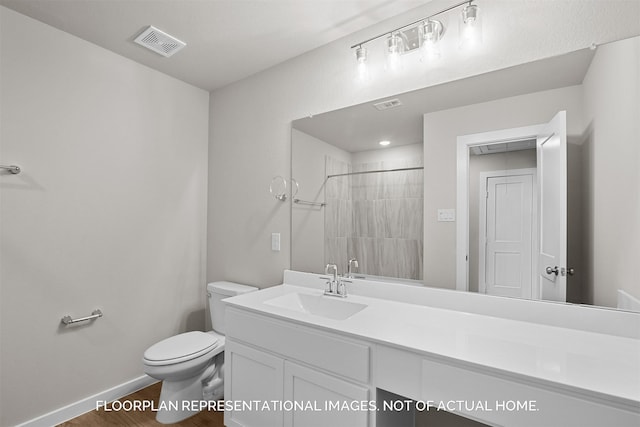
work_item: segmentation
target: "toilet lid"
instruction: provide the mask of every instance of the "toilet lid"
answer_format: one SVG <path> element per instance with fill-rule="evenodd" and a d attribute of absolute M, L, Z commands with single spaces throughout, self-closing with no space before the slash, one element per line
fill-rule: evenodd
<path fill-rule="evenodd" d="M 148 348 L 144 354 L 144 358 L 149 361 L 170 361 L 176 359 L 194 358 L 206 353 L 216 347 L 218 340 L 214 335 L 198 331 L 193 331 L 173 336 L 157 343 Z"/>

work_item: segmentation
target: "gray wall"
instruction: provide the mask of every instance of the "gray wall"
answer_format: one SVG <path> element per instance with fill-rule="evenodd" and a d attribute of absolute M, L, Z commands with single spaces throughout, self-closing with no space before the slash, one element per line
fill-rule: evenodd
<path fill-rule="evenodd" d="M 0 196 L 1 362 L 0 425 L 7 426 L 26 421 L 143 375 L 141 356 L 149 345 L 178 332 L 204 327 L 205 281 L 208 93 L 0 6 L 1 163 L 16 163 L 24 169 L 19 175 L 0 174 Z M 104 317 L 87 326 L 60 328 L 60 318 L 67 314 L 77 317 L 87 316 L 96 308 L 102 308 Z"/>

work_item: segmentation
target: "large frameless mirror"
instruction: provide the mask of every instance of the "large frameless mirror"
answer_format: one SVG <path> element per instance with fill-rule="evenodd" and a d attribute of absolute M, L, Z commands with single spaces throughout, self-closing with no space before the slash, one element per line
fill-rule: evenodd
<path fill-rule="evenodd" d="M 453 82 L 427 88 L 294 121 L 292 132 L 292 176 L 299 184 L 297 200 L 292 200 L 292 269 L 322 273 L 327 262 L 337 264 L 341 273 L 350 271 L 349 260 L 357 260 L 356 274 L 391 277 L 412 283 L 498 295 L 560 301 L 639 310 L 640 286 L 632 267 L 640 254 L 638 146 L 640 36 Z M 540 144 L 549 139 L 549 147 L 556 144 L 545 129 L 559 113 L 564 116 L 564 149 L 557 160 L 563 168 L 553 173 L 542 173 L 555 159 L 541 155 Z M 555 256 L 549 248 L 552 235 L 556 241 Z"/>

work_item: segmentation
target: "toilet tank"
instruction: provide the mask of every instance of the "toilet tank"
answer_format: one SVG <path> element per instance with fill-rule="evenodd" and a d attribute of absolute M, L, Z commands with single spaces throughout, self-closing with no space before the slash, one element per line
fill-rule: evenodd
<path fill-rule="evenodd" d="M 258 288 L 231 282 L 221 281 L 219 282 L 212 282 L 207 285 L 207 293 L 209 300 L 209 306 L 212 325 L 213 329 L 224 336 L 225 331 L 224 318 L 224 313 L 225 305 L 222 301 L 223 299 L 259 290 Z"/>

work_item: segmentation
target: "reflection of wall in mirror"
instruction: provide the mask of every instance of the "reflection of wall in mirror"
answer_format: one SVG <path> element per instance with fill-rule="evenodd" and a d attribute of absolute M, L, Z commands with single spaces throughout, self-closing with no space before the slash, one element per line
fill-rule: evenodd
<path fill-rule="evenodd" d="M 567 110 L 568 156 L 568 253 L 569 265 L 577 270 L 569 285 L 568 300 L 615 307 L 618 288 L 640 298 L 640 284 L 635 270 L 640 251 L 640 177 L 638 169 L 640 158 L 640 133 L 638 124 L 640 97 L 638 86 L 640 38 L 631 39 L 599 47 L 582 85 L 561 88 L 430 113 L 424 116 L 425 166 L 425 273 L 425 285 L 455 288 L 455 228 L 449 223 L 437 223 L 435 213 L 438 208 L 455 206 L 456 180 L 456 138 L 460 135 L 545 123 L 558 111 Z M 436 181 L 440 185 L 427 185 Z M 433 246 L 427 242 L 439 242 Z"/>
<path fill-rule="evenodd" d="M 297 197 L 309 201 L 326 201 L 327 205 L 323 208 L 292 204 L 292 268 L 297 270 L 322 273 L 324 264 L 335 263 L 341 273 L 346 271 L 348 258 L 357 258 L 359 262 L 359 272 L 371 275 L 420 279 L 423 271 L 422 263 L 423 191 L 424 180 L 422 171 L 405 171 L 336 177 L 325 180 L 327 175 L 357 171 L 422 166 L 423 158 L 422 144 L 411 144 L 398 147 L 352 153 L 347 152 L 298 130 L 292 129 L 292 177 L 299 182 L 300 188 Z"/>
<path fill-rule="evenodd" d="M 581 85 L 512 97 L 426 114 L 424 118 L 425 150 L 425 165 L 425 182 L 439 182 L 437 186 L 425 185 L 425 242 L 438 242 L 437 247 L 425 243 L 425 285 L 455 289 L 455 248 L 456 229 L 453 223 L 437 222 L 435 213 L 438 208 L 456 206 L 456 141 L 458 136 L 463 135 L 538 124 L 547 122 L 560 110 L 567 110 L 567 124 L 568 140 L 573 141 L 575 135 L 583 135 Z"/>
<path fill-rule="evenodd" d="M 299 189 L 296 197 L 306 201 L 323 202 L 325 197 L 325 157 L 329 156 L 346 162 L 350 162 L 350 154 L 347 152 L 296 129 L 292 129 L 292 156 L 295 160 L 292 164 L 292 176 L 299 184 Z M 317 273 L 323 273 L 324 259 L 324 208 L 313 207 L 306 205 L 300 205 L 293 203 L 292 208 L 292 240 L 291 267 L 296 270 Z"/>
<path fill-rule="evenodd" d="M 640 36 L 598 47 L 584 81 L 585 119 L 586 133 L 583 168 L 585 178 L 584 209 L 587 214 L 584 224 L 586 271 L 586 281 L 593 294 L 593 304 L 615 307 L 617 290 L 622 290 L 640 300 L 640 281 L 638 277 L 638 262 L 640 255 Z"/>

